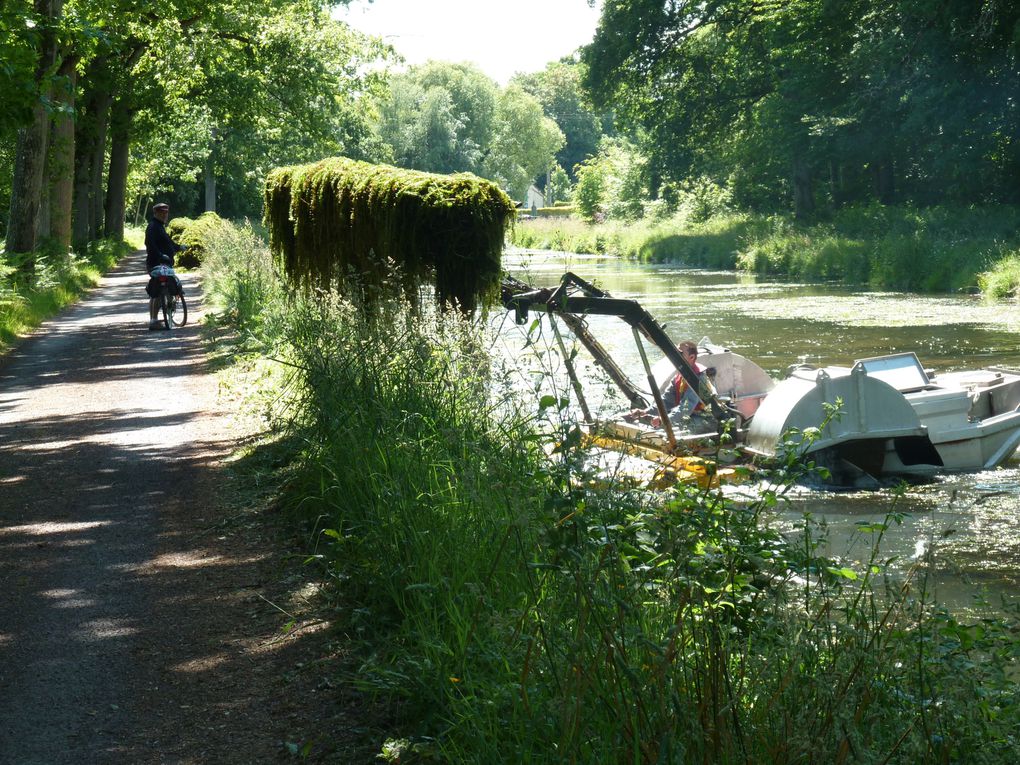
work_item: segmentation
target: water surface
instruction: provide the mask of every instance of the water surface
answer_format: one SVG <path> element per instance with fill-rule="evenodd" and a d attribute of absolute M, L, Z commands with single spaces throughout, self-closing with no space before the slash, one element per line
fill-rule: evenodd
<path fill-rule="evenodd" d="M 856 359 L 913 350 L 926 367 L 937 372 L 996 366 L 1020 369 L 1020 310 L 1015 302 L 989 303 L 970 295 L 919 295 L 757 279 L 752 275 L 687 269 L 567 253 L 514 251 L 503 260 L 513 275 L 536 286 L 554 286 L 568 269 L 617 297 L 637 299 L 664 327 L 673 340 L 709 338 L 757 362 L 777 380 L 795 363 L 848 365 Z M 908 513 L 902 524 L 892 527 L 883 546 L 883 557 L 896 556 L 903 567 L 934 548 L 935 574 L 932 581 L 940 599 L 957 610 L 969 610 L 976 601 L 1020 603 L 1020 464 L 1015 457 L 1005 468 L 974 474 L 941 476 L 929 484 L 909 487 L 900 500 L 891 491 L 839 494 L 797 490 L 780 522 L 791 529 L 807 510 L 828 524 L 831 552 L 859 561 L 868 557 L 869 542 L 854 535 L 858 523 L 879 520 L 892 510 Z M 591 316 L 587 322 L 595 335 L 636 383 L 645 377 L 631 329 L 619 319 Z M 592 407 L 603 414 L 624 404 L 582 350 L 577 359 Z M 525 346 L 523 330 L 504 318 L 501 335 L 523 371 L 538 379 L 541 365 Z M 536 346 L 554 349 L 556 337 L 544 326 Z M 561 366 L 551 370 L 563 386 Z M 652 347 L 651 362 L 660 356 Z"/>

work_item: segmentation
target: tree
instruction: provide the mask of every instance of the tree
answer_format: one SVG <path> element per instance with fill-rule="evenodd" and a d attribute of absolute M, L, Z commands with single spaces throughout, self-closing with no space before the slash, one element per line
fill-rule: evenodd
<path fill-rule="evenodd" d="M 565 137 L 565 143 L 556 156 L 556 161 L 568 174 L 571 178 L 575 178 L 575 166 L 597 152 L 599 139 L 606 133 L 612 119 L 607 114 L 599 115 L 590 105 L 582 87 L 582 66 L 574 60 L 564 60 L 550 63 L 542 72 L 516 76 L 512 81 L 539 101 L 546 115 L 555 121 Z"/>
<path fill-rule="evenodd" d="M 647 160 L 633 143 L 621 138 L 604 138 L 601 142 L 597 154 L 582 163 L 577 170 L 578 181 L 574 193 L 574 200 L 579 212 L 584 219 L 591 221 L 609 218 L 628 221 L 640 218 L 643 213 L 642 203 L 648 196 L 647 175 Z"/>
<path fill-rule="evenodd" d="M 275 0 L 255 5 L 234 0 L 183 0 L 167 5 L 141 3 L 136 0 L 35 0 L 35 6 L 17 0 L 0 4 L 0 82 L 11 95 L 11 108 L 0 116 L 0 158 L 17 127 L 21 136 L 15 155 L 8 248 L 35 248 L 37 240 L 27 241 L 25 231 L 49 234 L 66 250 L 68 224 L 66 211 L 74 207 L 73 240 L 78 249 L 104 234 L 121 235 L 129 182 L 152 189 L 174 180 L 187 182 L 203 173 L 213 201 L 217 173 L 237 178 L 251 201 L 248 212 L 257 206 L 259 177 L 271 166 L 343 151 L 356 155 L 372 144 L 372 132 L 357 103 L 376 81 L 367 64 L 384 55 L 386 48 L 330 18 L 327 0 Z M 151 178 L 144 173 L 169 171 L 174 175 Z M 73 172 L 73 205 L 67 202 Z M 68 117 L 75 112 L 73 137 Z"/>
<path fill-rule="evenodd" d="M 30 253 L 36 248 L 45 176 L 45 162 L 49 143 L 50 119 L 45 96 L 51 86 L 51 80 L 58 64 L 57 57 L 58 46 L 57 29 L 63 8 L 63 0 L 35 0 L 32 15 L 26 19 L 36 31 L 35 52 L 36 56 L 32 82 L 32 92 L 35 97 L 29 122 L 18 132 L 6 240 L 7 251 L 18 253 Z M 22 269 L 31 273 L 35 265 L 31 258 L 23 260 Z"/>
<path fill-rule="evenodd" d="M 763 206 L 784 200 L 800 215 L 810 215 L 819 197 L 837 204 L 873 196 L 886 204 L 904 198 L 920 201 L 1006 199 L 1018 191 L 1016 97 L 1020 89 L 1016 39 L 1020 9 L 1013 3 L 931 3 L 924 0 L 849 0 L 837 4 L 828 0 L 693 1 L 623 0 L 605 4 L 595 40 L 582 52 L 586 84 L 598 106 L 612 105 L 623 125 L 644 130 L 652 163 L 675 181 L 703 176 L 732 184 L 737 202 Z"/>
<path fill-rule="evenodd" d="M 377 132 L 382 142 L 389 146 L 391 161 L 402 167 L 439 173 L 472 172 L 498 181 L 514 196 L 522 199 L 528 185 L 552 166 L 556 151 L 562 146 L 563 137 L 555 123 L 544 115 L 540 104 L 515 84 L 503 89 L 472 65 L 430 62 L 391 77 L 389 91 L 378 98 Z"/>
<path fill-rule="evenodd" d="M 484 175 L 500 182 L 515 199 L 523 199 L 531 182 L 551 168 L 556 153 L 564 144 L 564 136 L 554 121 L 544 115 L 540 104 L 516 85 L 510 85 L 500 94 L 495 117 L 496 125 L 482 169 Z"/>

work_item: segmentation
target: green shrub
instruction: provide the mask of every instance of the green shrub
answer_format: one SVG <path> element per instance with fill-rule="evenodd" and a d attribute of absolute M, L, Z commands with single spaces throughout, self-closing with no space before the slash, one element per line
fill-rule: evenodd
<path fill-rule="evenodd" d="M 181 239 L 184 235 L 187 229 L 195 220 L 185 216 L 182 216 L 171 219 L 166 225 L 166 231 L 173 241 L 180 243 Z"/>
<path fill-rule="evenodd" d="M 979 275 L 978 279 L 981 291 L 987 296 L 994 299 L 1013 298 L 1020 297 L 1020 251 L 1014 251 L 995 263 L 991 269 Z"/>
<path fill-rule="evenodd" d="M 218 225 L 208 227 L 204 236 L 204 253 L 202 261 L 203 288 L 218 316 L 240 330 L 246 339 L 265 338 L 266 327 L 282 308 L 288 290 L 285 282 L 276 270 L 267 244 L 248 222 L 240 226 L 222 220 Z M 269 343 L 275 342 L 275 335 Z"/>
<path fill-rule="evenodd" d="M 576 208 L 571 205 L 567 204 L 560 204 L 550 207 L 544 207 L 535 209 L 535 214 L 539 217 L 566 217 L 574 214 Z"/>
<path fill-rule="evenodd" d="M 200 266 L 204 260 L 208 251 L 208 240 L 229 227 L 229 223 L 220 217 L 214 212 L 205 212 L 195 220 L 189 221 L 181 227 L 181 233 L 177 236 L 172 238 L 179 244 L 186 246 L 187 250 L 178 254 L 175 260 L 175 265 L 184 268 L 194 268 Z"/>

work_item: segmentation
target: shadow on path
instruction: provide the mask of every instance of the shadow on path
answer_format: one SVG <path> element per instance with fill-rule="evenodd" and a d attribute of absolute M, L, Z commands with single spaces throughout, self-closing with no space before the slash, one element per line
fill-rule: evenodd
<path fill-rule="evenodd" d="M 221 463 L 235 445 L 229 414 L 217 410 L 215 385 L 208 377 L 197 328 L 203 307 L 192 277 L 184 276 L 190 312 L 187 328 L 149 332 L 140 253 L 110 273 L 86 299 L 40 329 L 0 363 L 0 581 L 6 604 L 0 611 L 0 763 L 250 762 L 280 756 L 291 732 L 300 741 L 301 719 L 289 719 L 276 690 L 259 685 L 253 651 L 292 651 L 299 662 L 300 640 L 252 642 L 251 634 L 272 635 L 287 618 L 258 594 L 266 578 L 276 573 L 264 543 L 217 532 Z"/>

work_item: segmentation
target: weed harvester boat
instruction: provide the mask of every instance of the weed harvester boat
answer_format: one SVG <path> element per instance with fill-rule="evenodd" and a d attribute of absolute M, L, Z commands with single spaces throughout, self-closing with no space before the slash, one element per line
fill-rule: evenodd
<path fill-rule="evenodd" d="M 717 462 L 739 456 L 769 460 L 783 456 L 789 449 L 829 470 L 832 485 L 871 489 L 890 476 L 926 476 L 945 471 L 973 471 L 995 468 L 1010 458 L 1020 444 L 1020 371 L 1000 368 L 936 374 L 925 369 L 914 353 L 900 353 L 855 361 L 850 367 L 797 367 L 778 383 L 753 361 L 704 339 L 699 344 L 699 362 L 710 370 L 711 385 L 706 387 L 662 327 L 637 301 L 617 298 L 569 272 L 556 287 L 535 289 L 509 276 L 502 281 L 502 302 L 522 325 L 532 310 L 549 315 L 559 343 L 563 342 L 555 320 L 561 320 L 630 401 L 630 407 L 658 411 L 659 427 L 618 417 L 597 421 L 591 414 L 570 356 L 561 348 L 568 373 L 582 411 L 589 440 L 597 445 L 650 459 L 680 478 L 707 484 L 732 473 Z M 590 332 L 585 318 L 590 315 L 616 316 L 631 326 L 645 373 L 646 386 L 634 385 Z M 664 408 L 663 393 L 678 372 L 700 396 L 710 417 L 708 428 L 678 430 Z M 655 365 L 650 364 L 644 342 L 649 342 L 665 357 Z"/>

